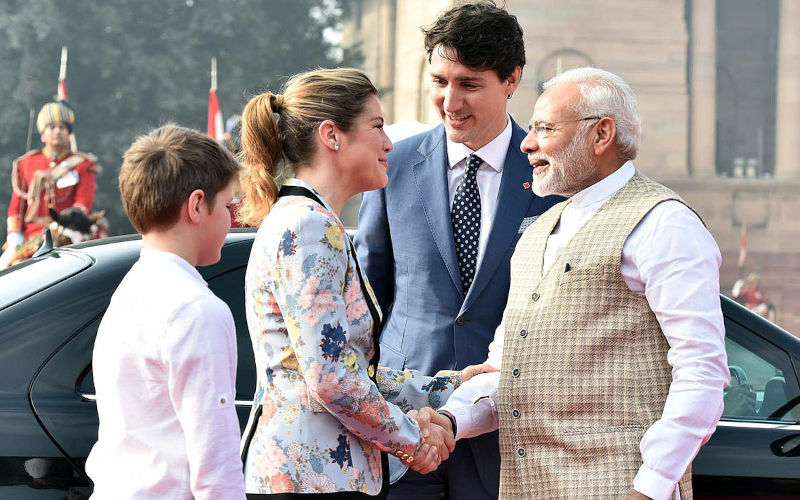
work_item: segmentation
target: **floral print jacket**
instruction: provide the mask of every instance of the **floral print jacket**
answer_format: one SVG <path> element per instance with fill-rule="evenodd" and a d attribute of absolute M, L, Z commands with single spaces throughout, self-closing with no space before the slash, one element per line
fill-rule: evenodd
<path fill-rule="evenodd" d="M 302 196 L 281 196 L 259 229 L 252 248 L 245 280 L 247 321 L 255 355 L 258 377 L 252 413 L 244 436 L 252 435 L 245 454 L 245 480 L 247 493 L 301 493 L 359 491 L 375 496 L 382 488 L 381 451 L 415 454 L 421 442 L 419 427 L 403 412 L 425 406 L 439 407 L 460 382 L 459 373 L 443 372 L 432 378 L 408 370 L 398 371 L 380 367 L 376 376 L 377 386 L 369 378 L 369 362 L 373 353 L 372 318 L 362 289 L 355 261 L 344 227 L 331 209 Z M 290 179 L 287 184 L 312 188 L 301 180 Z"/>

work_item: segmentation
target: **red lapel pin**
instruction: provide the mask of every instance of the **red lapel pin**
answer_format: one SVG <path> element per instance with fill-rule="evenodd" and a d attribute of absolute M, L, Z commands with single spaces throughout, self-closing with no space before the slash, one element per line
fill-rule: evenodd
<path fill-rule="evenodd" d="M 527 182 L 523 183 L 524 190 L 525 189 L 529 189 L 530 187 L 530 183 L 528 182 Z"/>

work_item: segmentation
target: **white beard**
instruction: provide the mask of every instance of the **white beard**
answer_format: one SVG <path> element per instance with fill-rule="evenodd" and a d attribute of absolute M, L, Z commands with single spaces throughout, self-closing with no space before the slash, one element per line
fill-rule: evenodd
<path fill-rule="evenodd" d="M 567 146 L 559 152 L 551 156 L 540 154 L 535 157 L 548 161 L 549 165 L 544 172 L 532 177 L 532 190 L 536 195 L 541 197 L 554 194 L 565 196 L 571 196 L 581 190 L 585 185 L 588 178 L 593 174 L 595 167 L 585 142 L 585 134 L 580 132 L 575 135 Z"/>

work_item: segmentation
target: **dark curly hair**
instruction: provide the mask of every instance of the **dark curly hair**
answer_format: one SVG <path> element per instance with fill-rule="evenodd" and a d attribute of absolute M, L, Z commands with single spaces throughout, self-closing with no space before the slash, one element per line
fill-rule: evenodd
<path fill-rule="evenodd" d="M 509 77 L 517 66 L 524 67 L 525 61 L 525 50 L 522 30 L 516 18 L 505 10 L 496 6 L 493 2 L 478 2 L 459 5 L 449 10 L 440 16 L 431 27 L 422 29 L 425 36 L 425 48 L 430 62 L 433 51 L 444 57 L 448 49 L 454 51 L 456 60 L 467 67 L 481 71 L 495 69 L 501 81 Z"/>

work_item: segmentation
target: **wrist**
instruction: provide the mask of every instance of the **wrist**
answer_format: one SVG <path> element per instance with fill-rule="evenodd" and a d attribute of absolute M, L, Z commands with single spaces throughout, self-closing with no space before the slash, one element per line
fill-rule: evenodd
<path fill-rule="evenodd" d="M 7 242 L 9 246 L 17 246 L 21 245 L 24 241 L 24 235 L 20 232 L 10 232 L 7 236 Z"/>
<path fill-rule="evenodd" d="M 450 423 L 450 429 L 452 433 L 454 440 L 457 435 L 457 422 L 455 416 L 451 413 L 445 410 L 438 410 L 437 413 L 447 418 Z"/>

